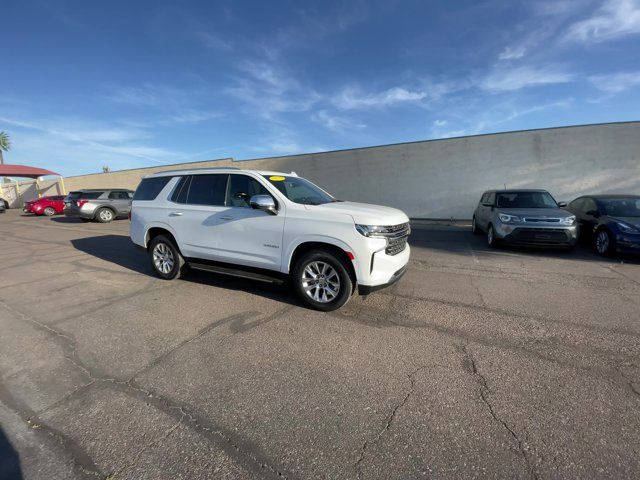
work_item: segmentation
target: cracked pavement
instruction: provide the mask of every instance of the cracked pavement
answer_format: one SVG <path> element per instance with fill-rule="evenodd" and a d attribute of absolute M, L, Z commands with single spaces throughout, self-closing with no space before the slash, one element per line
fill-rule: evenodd
<path fill-rule="evenodd" d="M 169 283 L 153 277 L 145 255 L 134 248 L 127 237 L 128 221 L 89 225 L 70 219 L 26 217 L 13 210 L 0 217 L 0 453 L 0 473 L 26 479 L 75 478 L 145 479 L 186 478 L 337 478 L 640 478 L 640 261 L 599 259 L 582 246 L 572 253 L 514 249 L 489 250 L 480 238 L 459 227 L 417 226 L 411 236 L 412 258 L 406 276 L 392 287 L 365 297 L 354 297 L 342 311 L 325 314 L 304 309 L 286 289 L 196 272 L 181 280 Z"/>

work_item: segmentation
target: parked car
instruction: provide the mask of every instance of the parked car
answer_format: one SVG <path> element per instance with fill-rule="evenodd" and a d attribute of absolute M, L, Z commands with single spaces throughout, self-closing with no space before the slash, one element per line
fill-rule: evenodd
<path fill-rule="evenodd" d="M 307 305 L 322 311 L 335 310 L 346 303 L 356 288 L 365 294 L 393 283 L 403 275 L 411 253 L 406 239 L 410 232 L 409 219 L 402 211 L 392 208 L 338 200 L 314 184 L 294 174 L 241 170 L 236 168 L 210 169 L 161 172 L 144 178 L 135 192 L 131 213 L 130 235 L 133 242 L 147 250 L 153 270 L 163 279 L 175 279 L 182 275 L 187 267 L 272 283 L 290 280 L 293 288 Z"/>
<path fill-rule="evenodd" d="M 64 215 L 71 217 L 77 217 L 83 220 L 88 221 L 94 220 L 102 223 L 106 223 L 118 218 L 123 218 L 128 216 L 131 208 L 131 201 L 133 197 L 133 191 L 124 189 L 88 189 L 70 192 L 64 200 Z"/>
<path fill-rule="evenodd" d="M 568 209 L 577 217 L 580 228 L 581 239 L 591 242 L 596 252 L 601 255 L 606 256 L 617 252 L 640 253 L 640 195 L 591 195 L 577 198 L 569 204 Z"/>
<path fill-rule="evenodd" d="M 64 207 L 64 200 L 65 196 L 61 195 L 57 195 L 55 196 L 46 196 L 30 201 L 25 202 L 23 209 L 24 213 L 32 213 L 36 215 L 41 215 L 50 216 L 63 213 Z"/>
<path fill-rule="evenodd" d="M 8 209 L 8 201 L 7 203 L 4 199 L 0 198 L 0 214 L 2 213 L 6 213 L 6 209 Z"/>
<path fill-rule="evenodd" d="M 558 204 L 552 196 L 545 190 L 491 190 L 483 194 L 474 213 L 472 221 L 472 231 L 476 234 L 485 233 L 489 247 L 494 247 L 501 242 L 523 245 L 554 246 L 561 246 L 572 248 L 576 245 L 579 233 L 576 216 L 561 208 L 567 204 Z"/>

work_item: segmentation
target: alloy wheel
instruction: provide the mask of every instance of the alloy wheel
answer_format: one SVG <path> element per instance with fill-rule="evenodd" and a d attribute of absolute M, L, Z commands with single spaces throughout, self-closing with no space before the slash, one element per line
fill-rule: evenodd
<path fill-rule="evenodd" d="M 160 272 L 166 275 L 172 271 L 174 264 L 174 256 L 172 251 L 166 244 L 162 243 L 158 243 L 155 247 L 153 251 L 153 262 L 156 269 Z"/>
<path fill-rule="evenodd" d="M 609 236 L 607 232 L 603 230 L 598 233 L 596 237 L 596 249 L 599 254 L 605 254 L 609 250 L 610 244 L 610 240 Z"/>
<path fill-rule="evenodd" d="M 113 217 L 113 213 L 109 210 L 108 209 L 104 209 L 99 212 L 100 219 L 106 222 L 107 222 L 111 221 Z"/>
<path fill-rule="evenodd" d="M 55 214 L 55 210 L 52 207 L 48 207 L 44 209 L 43 213 L 47 216 L 51 216 Z"/>
<path fill-rule="evenodd" d="M 493 227 L 491 226 L 489 226 L 487 233 L 487 242 L 489 246 L 492 246 L 494 242 L 494 234 Z"/>
<path fill-rule="evenodd" d="M 306 294 L 313 300 L 320 303 L 327 303 L 336 298 L 340 291 L 340 279 L 338 273 L 330 264 L 320 261 L 315 261 L 308 264 L 304 269 L 302 277 L 302 287 Z"/>

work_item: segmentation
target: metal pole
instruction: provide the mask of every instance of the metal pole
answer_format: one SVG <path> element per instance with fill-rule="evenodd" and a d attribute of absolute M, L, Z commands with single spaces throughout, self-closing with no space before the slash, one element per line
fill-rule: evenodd
<path fill-rule="evenodd" d="M 61 176 L 60 175 L 59 182 L 61 188 L 61 192 L 59 192 L 63 195 L 66 195 L 66 191 L 64 182 L 64 178 Z"/>

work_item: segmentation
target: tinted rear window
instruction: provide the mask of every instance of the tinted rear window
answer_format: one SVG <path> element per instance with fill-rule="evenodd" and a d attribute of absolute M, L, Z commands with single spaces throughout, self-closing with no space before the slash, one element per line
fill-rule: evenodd
<path fill-rule="evenodd" d="M 68 198 L 72 200 L 79 199 L 81 196 L 82 192 L 74 191 L 70 192 L 69 191 Z"/>
<path fill-rule="evenodd" d="M 134 193 L 133 200 L 154 200 L 160 192 L 173 177 L 167 176 L 162 177 L 156 177 L 143 179 Z"/>

